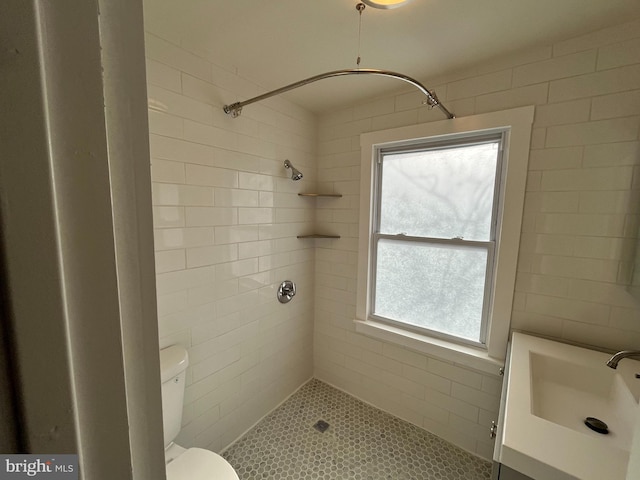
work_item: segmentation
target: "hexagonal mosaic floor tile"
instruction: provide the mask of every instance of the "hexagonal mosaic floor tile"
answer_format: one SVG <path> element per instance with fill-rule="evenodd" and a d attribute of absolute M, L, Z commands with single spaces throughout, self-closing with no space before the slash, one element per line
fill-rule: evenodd
<path fill-rule="evenodd" d="M 310 480 L 488 480 L 491 475 L 490 464 L 413 425 L 366 404 L 316 379 L 312 379 L 282 405 L 269 415 L 226 451 L 222 454 L 236 470 L 241 480 Z M 322 433 L 322 424 L 318 426 L 320 420 L 329 425 Z"/>

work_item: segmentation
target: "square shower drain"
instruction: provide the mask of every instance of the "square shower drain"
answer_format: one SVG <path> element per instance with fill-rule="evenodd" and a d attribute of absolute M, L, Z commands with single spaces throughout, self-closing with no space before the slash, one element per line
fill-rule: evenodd
<path fill-rule="evenodd" d="M 330 425 L 326 422 L 324 420 L 320 420 L 315 424 L 314 423 L 313 427 L 320 432 L 323 433 L 328 429 Z"/>

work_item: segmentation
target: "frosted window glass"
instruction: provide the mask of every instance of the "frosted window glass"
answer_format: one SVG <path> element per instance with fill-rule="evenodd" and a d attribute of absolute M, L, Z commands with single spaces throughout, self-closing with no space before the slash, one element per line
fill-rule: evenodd
<path fill-rule="evenodd" d="M 479 342 L 480 341 L 487 258 L 487 249 L 480 247 L 465 247 L 381 239 L 378 243 L 374 315 Z"/>
<path fill-rule="evenodd" d="M 477 145 L 459 146 L 417 152 L 383 154 L 381 193 L 380 233 L 445 238 L 461 237 L 467 240 L 490 240 L 491 223 L 499 142 L 494 142 Z"/>

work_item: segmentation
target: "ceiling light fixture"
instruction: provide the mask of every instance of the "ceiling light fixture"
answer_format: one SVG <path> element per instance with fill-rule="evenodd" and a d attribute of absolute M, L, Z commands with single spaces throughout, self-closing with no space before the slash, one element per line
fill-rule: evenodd
<path fill-rule="evenodd" d="M 362 0 L 365 4 L 374 8 L 383 9 L 392 9 L 397 8 L 403 6 L 412 1 L 413 0 Z"/>

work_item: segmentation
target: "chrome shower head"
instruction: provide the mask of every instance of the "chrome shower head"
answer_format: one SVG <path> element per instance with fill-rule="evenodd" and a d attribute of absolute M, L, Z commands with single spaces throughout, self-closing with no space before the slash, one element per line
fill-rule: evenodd
<path fill-rule="evenodd" d="M 303 178 L 303 174 L 293 166 L 289 160 L 285 160 L 284 163 L 284 167 L 288 169 L 291 169 L 291 179 L 295 181 L 299 180 Z"/>

